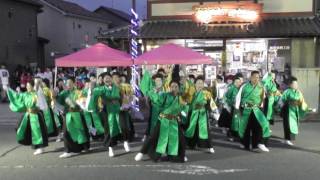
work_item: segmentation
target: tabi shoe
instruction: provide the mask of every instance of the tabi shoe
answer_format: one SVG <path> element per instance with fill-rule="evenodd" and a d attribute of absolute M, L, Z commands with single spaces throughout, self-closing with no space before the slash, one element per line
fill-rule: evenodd
<path fill-rule="evenodd" d="M 124 141 L 124 148 L 126 152 L 130 152 L 130 148 L 128 142 L 126 141 Z"/>
<path fill-rule="evenodd" d="M 67 158 L 80 154 L 78 153 L 73 153 L 71 152 L 69 153 L 66 152 L 62 154 L 58 157 L 61 158 Z"/>
<path fill-rule="evenodd" d="M 143 157 L 143 152 L 142 154 L 141 152 L 137 154 L 134 159 L 136 160 L 134 161 L 141 161 Z"/>
<path fill-rule="evenodd" d="M 290 146 L 291 146 L 295 145 L 289 140 L 286 140 L 285 143 Z"/>
<path fill-rule="evenodd" d="M 109 154 L 108 152 L 109 156 L 110 157 L 114 157 L 114 155 L 113 148 L 111 147 L 109 147 Z"/>
<path fill-rule="evenodd" d="M 262 151 L 265 152 L 269 152 L 270 150 L 263 144 L 258 144 L 258 148 Z"/>
<path fill-rule="evenodd" d="M 34 155 L 38 155 L 43 153 L 44 152 L 43 148 L 38 148 L 38 150 L 37 148 L 33 154 Z"/>
<path fill-rule="evenodd" d="M 214 154 L 212 153 L 216 153 L 215 152 L 214 148 L 209 148 L 209 153 Z"/>

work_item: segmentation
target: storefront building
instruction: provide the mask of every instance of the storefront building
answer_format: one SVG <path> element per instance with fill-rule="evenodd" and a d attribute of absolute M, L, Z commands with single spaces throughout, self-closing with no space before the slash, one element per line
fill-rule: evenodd
<path fill-rule="evenodd" d="M 260 70 L 263 74 L 269 69 L 277 70 L 278 74 L 277 78 L 282 81 L 288 76 L 292 74 L 298 76 L 300 84 L 304 93 L 308 95 L 306 98 L 311 107 L 319 108 L 320 56 L 319 57 L 320 18 L 317 13 L 319 8 L 318 0 L 290 0 L 290 4 L 287 0 L 226 1 L 208 0 L 148 0 L 148 19 L 142 23 L 139 34 L 142 51 L 148 51 L 161 45 L 171 42 L 190 48 L 208 55 L 212 58 L 213 62 L 212 67 L 200 67 L 195 66 L 189 67 L 190 72 L 208 68 L 213 79 L 216 74 L 233 74 L 240 72 L 247 74 L 252 70 Z M 128 27 L 124 27 L 106 31 L 98 39 L 101 41 L 116 42 L 123 49 L 127 49 L 128 43 Z"/>

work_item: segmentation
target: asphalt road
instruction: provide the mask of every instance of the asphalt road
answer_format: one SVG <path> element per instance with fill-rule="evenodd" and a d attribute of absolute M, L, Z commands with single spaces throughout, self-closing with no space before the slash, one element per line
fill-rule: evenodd
<path fill-rule="evenodd" d="M 92 179 L 96 180 L 105 179 L 153 179 L 157 180 L 170 179 L 222 179 L 227 180 L 232 179 L 243 180 L 247 179 L 270 180 L 274 180 L 278 179 L 285 180 L 293 180 L 298 179 L 315 180 L 319 180 L 320 164 L 320 121 L 301 123 L 300 132 L 295 147 L 289 147 L 282 143 L 283 132 L 282 131 L 282 125 L 279 121 L 273 128 L 272 126 L 273 134 L 269 144 L 271 152 L 267 153 L 251 152 L 240 149 L 238 143 L 228 142 L 224 134 L 222 134 L 220 129 L 213 129 L 215 154 L 210 154 L 203 150 L 188 150 L 187 154 L 189 161 L 186 163 L 154 162 L 145 157 L 143 162 L 135 162 L 133 158 L 142 145 L 140 141 L 145 123 L 135 123 L 139 137 L 136 142 L 131 143 L 131 153 L 125 153 L 121 143 L 115 151 L 116 156 L 113 158 L 108 158 L 106 148 L 102 147 L 100 143 L 92 143 L 93 151 L 66 159 L 59 159 L 58 157 L 63 151 L 63 142 L 57 143 L 53 140 L 46 149 L 46 153 L 38 156 L 32 156 L 33 150 L 29 147 L 18 145 L 15 140 L 14 126 L 20 115 L 9 112 L 7 105 L 0 105 L 0 180 L 19 180 L 54 179 L 83 180 Z"/>

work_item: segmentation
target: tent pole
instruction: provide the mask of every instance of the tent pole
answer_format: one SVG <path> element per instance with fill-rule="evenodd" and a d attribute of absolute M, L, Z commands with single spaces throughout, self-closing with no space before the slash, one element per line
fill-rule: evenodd
<path fill-rule="evenodd" d="M 55 66 L 55 70 L 54 83 L 54 88 L 56 88 L 56 84 L 57 86 L 56 82 L 57 84 L 57 72 L 58 74 L 57 68 L 58 70 L 57 66 Z"/>

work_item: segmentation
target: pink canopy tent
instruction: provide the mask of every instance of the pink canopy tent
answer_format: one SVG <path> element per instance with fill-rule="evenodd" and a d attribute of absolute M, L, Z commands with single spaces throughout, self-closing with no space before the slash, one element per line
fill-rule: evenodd
<path fill-rule="evenodd" d="M 192 50 L 193 49 L 183 47 L 175 44 L 169 43 L 171 44 L 166 44 L 158 48 L 152 50 L 143 54 L 136 59 L 135 64 L 140 64 L 138 65 L 147 64 L 151 65 L 158 64 L 212 64 L 212 61 L 210 57 L 201 54 Z"/>
<path fill-rule="evenodd" d="M 123 66 L 131 66 L 133 63 L 131 59 L 130 55 L 122 51 L 117 50 L 109 47 L 106 45 L 101 43 L 97 43 L 97 44 L 69 55 L 56 59 L 55 60 L 55 65 L 58 67 L 103 67 L 118 66 L 116 67 Z"/>

